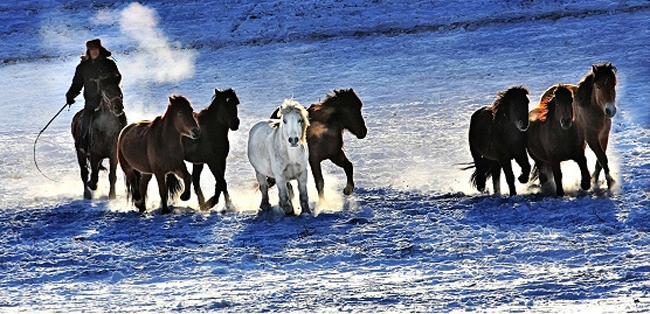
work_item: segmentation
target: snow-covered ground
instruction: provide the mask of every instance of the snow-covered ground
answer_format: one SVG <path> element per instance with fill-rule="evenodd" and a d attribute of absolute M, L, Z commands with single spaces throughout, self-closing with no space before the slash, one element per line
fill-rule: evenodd
<path fill-rule="evenodd" d="M 139 3 L 104 1 L 6 1 L 0 4 L 0 179 L 0 312 L 173 312 L 347 311 L 591 313 L 649 312 L 650 306 L 650 2 L 641 0 L 619 1 L 338 1 L 150 1 Z M 158 209 L 140 215 L 126 201 L 122 175 L 118 181 L 118 200 L 107 201 L 107 177 L 103 173 L 93 201 L 84 200 L 68 124 L 83 100 L 61 114 L 41 136 L 36 151 L 39 167 L 57 183 L 40 176 L 33 163 L 33 145 L 36 135 L 62 105 L 85 40 L 97 37 L 112 51 L 122 73 L 127 115 L 131 122 L 162 114 L 169 94 L 180 93 L 192 100 L 197 111 L 208 104 L 214 88 L 234 87 L 240 99 L 241 129 L 232 133 L 226 177 L 237 212 L 221 213 L 222 204 L 208 212 L 198 211 L 195 196 L 188 202 L 176 201 L 173 214 L 163 216 Z M 618 186 L 609 192 L 602 181 L 588 192 L 579 191 L 577 165 L 564 163 L 566 198 L 546 197 L 535 184 L 517 185 L 519 197 L 480 195 L 469 186 L 470 171 L 459 171 L 459 164 L 471 161 L 466 137 L 471 112 L 493 101 L 496 93 L 516 84 L 531 89 L 531 108 L 545 88 L 558 82 L 577 83 L 595 62 L 612 62 L 618 69 L 618 113 L 614 119 L 608 154 Z M 316 193 L 310 181 L 311 198 L 317 217 L 286 217 L 257 214 L 260 196 L 254 188 L 255 176 L 245 156 L 248 128 L 290 96 L 307 106 L 337 88 L 353 88 L 361 98 L 369 135 L 361 141 L 346 133 L 346 150 L 355 167 L 356 194 L 343 197 L 344 171 L 325 161 L 326 204 L 316 204 Z M 204 170 L 201 185 L 210 193 L 215 180 Z M 157 192 L 150 192 L 149 207 L 158 208 Z M 589 151 L 590 170 L 596 160 Z"/>

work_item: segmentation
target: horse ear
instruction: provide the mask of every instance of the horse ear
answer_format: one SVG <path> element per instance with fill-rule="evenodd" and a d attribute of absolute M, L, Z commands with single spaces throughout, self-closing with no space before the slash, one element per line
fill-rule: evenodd
<path fill-rule="evenodd" d="M 592 66 L 592 71 L 594 74 L 597 70 L 597 66 L 598 65 L 594 64 Z"/>

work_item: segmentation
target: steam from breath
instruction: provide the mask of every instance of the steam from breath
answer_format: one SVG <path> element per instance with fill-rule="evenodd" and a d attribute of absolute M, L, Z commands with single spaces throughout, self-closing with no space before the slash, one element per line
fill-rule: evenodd
<path fill-rule="evenodd" d="M 128 60 L 129 74 L 132 78 L 147 81 L 152 80 L 159 83 L 166 82 L 176 82 L 182 79 L 192 77 L 194 73 L 194 52 L 190 50 L 183 50 L 177 47 L 171 47 L 165 35 L 157 26 L 158 22 L 155 11 L 138 3 L 132 3 L 123 10 L 120 15 L 120 31 L 136 41 L 138 45 L 132 59 Z"/>

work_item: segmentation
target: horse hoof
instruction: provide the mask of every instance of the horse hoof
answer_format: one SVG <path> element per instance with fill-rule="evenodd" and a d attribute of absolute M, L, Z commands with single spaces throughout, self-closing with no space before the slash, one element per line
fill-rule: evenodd
<path fill-rule="evenodd" d="M 189 200 L 191 195 L 189 191 L 187 192 L 183 192 L 185 193 L 181 194 L 180 199 L 183 201 L 187 201 Z"/>
<path fill-rule="evenodd" d="M 354 191 L 354 186 L 348 185 L 343 191 L 344 195 L 352 195 Z"/>
<path fill-rule="evenodd" d="M 591 184 L 590 180 L 583 180 L 580 185 L 582 190 L 586 191 L 590 189 L 591 185 Z"/>
<path fill-rule="evenodd" d="M 88 183 L 88 187 L 92 190 L 95 191 L 97 188 L 97 182 L 94 182 L 92 181 Z"/>
<path fill-rule="evenodd" d="M 528 181 L 528 176 L 526 176 L 522 174 L 518 179 L 520 183 L 527 183 Z"/>
<path fill-rule="evenodd" d="M 164 215 L 169 214 L 172 212 L 169 208 L 162 208 L 161 213 L 162 214 Z"/>
<path fill-rule="evenodd" d="M 84 192 L 84 199 L 85 199 L 89 200 L 92 199 L 92 195 L 90 191 L 91 190 L 86 189 Z"/>

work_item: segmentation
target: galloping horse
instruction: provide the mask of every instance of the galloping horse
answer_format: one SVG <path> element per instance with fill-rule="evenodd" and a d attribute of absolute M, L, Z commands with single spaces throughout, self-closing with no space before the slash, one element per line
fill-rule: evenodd
<path fill-rule="evenodd" d="M 363 104 L 353 89 L 335 90 L 333 95 L 329 95 L 320 103 L 311 105 L 308 109 L 310 125 L 307 131 L 307 140 L 309 148 L 309 161 L 320 200 L 323 199 L 324 182 L 320 163 L 324 160 L 328 159 L 338 166 L 344 169 L 347 179 L 347 184 L 343 191 L 346 196 L 352 194 L 354 189 L 353 172 L 353 166 L 345 154 L 343 147 L 343 133 L 346 128 L 359 139 L 363 139 L 367 134 L 367 128 L 361 112 Z M 277 119 L 277 110 L 270 116 Z"/>
<path fill-rule="evenodd" d="M 592 65 L 592 70 L 576 85 L 567 85 L 573 92 L 574 99 L 573 104 L 576 117 L 576 127 L 592 151 L 595 153 L 597 160 L 592 178 L 593 182 L 596 183 L 600 174 L 601 170 L 605 171 L 608 188 L 612 187 L 615 181 L 611 176 L 606 153 L 611 125 L 611 119 L 616 113 L 616 101 L 617 69 L 610 63 L 601 63 Z M 556 86 L 553 86 L 546 91 L 542 97 L 544 97 L 553 92 Z"/>
<path fill-rule="evenodd" d="M 258 122 L 250 129 L 248 144 L 248 158 L 255 171 L 262 195 L 261 209 L 267 210 L 271 208 L 268 195 L 269 184 L 267 180 L 272 179 L 277 182 L 280 204 L 286 215 L 293 215 L 294 211 L 291 201 L 292 188 L 289 180 L 298 180 L 299 197 L 302 213 L 311 213 L 308 202 L 307 181 L 308 150 L 306 138 L 309 121 L 307 110 L 297 102 L 287 99 L 281 106 L 279 112 L 280 119 L 271 119 Z"/>
<path fill-rule="evenodd" d="M 197 139 L 183 138 L 182 141 L 185 152 L 185 160 L 194 163 L 192 177 L 194 188 L 202 210 L 209 209 L 217 204 L 222 191 L 226 202 L 226 208 L 232 208 L 232 202 L 227 190 L 227 185 L 224 177 L 226 165 L 226 160 L 229 150 L 228 130 L 237 131 L 240 122 L 237 107 L 240 102 L 234 90 L 230 89 L 222 91 L 215 89 L 215 93 L 209 106 L 198 113 L 197 117 L 201 131 L 201 136 Z M 200 175 L 206 162 L 216 180 L 215 191 L 214 195 L 206 203 L 200 185 Z"/>
<path fill-rule="evenodd" d="M 106 87 L 101 90 L 101 97 L 100 106 L 93 112 L 89 129 L 90 143 L 87 155 L 77 150 L 77 159 L 80 169 L 81 177 L 84 187 L 84 199 L 92 199 L 91 190 L 96 190 L 98 181 L 98 173 L 102 166 L 102 159 L 109 158 L 109 180 L 110 186 L 109 195 L 109 199 L 116 199 L 115 187 L 116 177 L 116 170 L 118 162 L 117 153 L 117 141 L 119 133 L 127 123 L 126 117 L 124 113 L 122 93 L 120 87 L 116 85 Z M 71 132 L 76 144 L 81 138 L 81 118 L 84 109 L 82 109 L 74 115 L 71 125 Z M 89 173 L 88 168 L 89 164 L 91 169 L 91 178 L 88 182 L 88 177 Z"/>
<path fill-rule="evenodd" d="M 541 99 L 539 106 L 529 113 L 530 125 L 528 131 L 528 150 L 531 156 L 535 161 L 535 168 L 533 173 L 541 172 L 539 176 L 541 185 L 547 182 L 546 169 L 549 165 L 552 171 L 556 187 L 556 196 L 563 196 L 564 192 L 562 184 L 562 174 L 560 166 L 561 161 L 574 160 L 580 168 L 582 177 L 581 188 L 587 191 L 590 187 L 590 177 L 584 152 L 585 146 L 584 141 L 574 124 L 573 96 L 571 90 L 560 84 L 552 87 L 555 90 L 551 93 L 543 93 L 548 96 Z"/>
<path fill-rule="evenodd" d="M 173 184 L 169 185 L 165 179 L 167 174 L 172 173 L 183 178 L 185 186 L 185 190 L 181 196 L 181 200 L 188 200 L 190 196 L 191 177 L 184 163 L 184 150 L 181 137 L 197 138 L 200 133 L 200 128 L 194 115 L 192 105 L 184 96 L 174 95 L 169 98 L 167 109 L 163 116 L 158 116 L 152 121 L 143 121 L 129 125 L 121 131 L 118 141 L 118 158 L 127 180 L 127 192 L 138 209 L 142 212 L 146 210 L 146 198 L 147 186 L 154 174 L 157 180 L 163 215 L 170 212 L 167 203 L 167 190 L 173 195 L 179 188 Z"/>
<path fill-rule="evenodd" d="M 529 90 L 522 86 L 510 88 L 497 94 L 497 98 L 492 105 L 483 107 L 472 114 L 469 131 L 469 145 L 476 169 L 471 179 L 472 185 L 476 186 L 479 191 L 484 191 L 487 178 L 492 177 L 493 185 L 495 194 L 500 194 L 500 172 L 502 167 L 508 184 L 510 195 L 516 195 L 514 180 L 511 164 L 513 158 L 521 166 L 522 174 L 518 177 L 521 183 L 527 182 L 530 171 L 530 166 L 526 150 L 526 131 L 529 124 L 528 118 Z"/>

